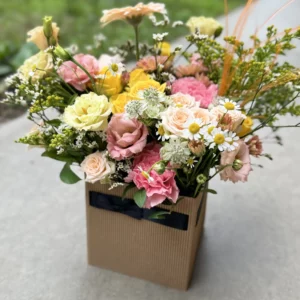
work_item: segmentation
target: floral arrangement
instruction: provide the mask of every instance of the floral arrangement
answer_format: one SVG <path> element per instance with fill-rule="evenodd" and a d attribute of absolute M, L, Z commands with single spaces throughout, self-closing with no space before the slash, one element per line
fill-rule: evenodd
<path fill-rule="evenodd" d="M 102 54 L 99 59 L 89 54 L 75 54 L 73 48 L 65 49 L 59 45 L 59 27 L 48 17 L 43 18 L 43 25 L 30 31 L 28 41 L 35 43 L 40 51 L 25 61 L 16 74 L 7 79 L 8 87 L 6 102 L 28 106 L 28 118 L 36 124 L 31 132 L 17 142 L 44 148 L 43 156 L 65 162 L 60 177 L 65 183 L 75 183 L 81 179 L 70 167 L 78 164 L 84 173 L 86 181 L 93 183 L 98 182 L 111 184 L 111 188 L 124 184 L 124 194 L 131 187 L 137 188 L 134 199 L 138 206 L 150 208 L 163 203 L 176 204 L 182 195 L 196 197 L 200 191 L 206 189 L 207 183 L 218 173 L 223 181 L 246 182 L 249 174 L 252 170 L 251 156 L 272 158 L 269 154 L 263 153 L 262 141 L 256 134 L 259 129 L 269 126 L 277 142 L 282 143 L 276 131 L 282 126 L 275 125 L 278 116 L 287 114 L 300 116 L 300 106 L 294 103 L 300 92 L 300 74 L 298 69 L 287 63 L 278 63 L 278 57 L 293 48 L 292 39 L 300 39 L 300 28 L 288 29 L 279 34 L 273 26 L 267 28 L 266 40 L 258 40 L 257 33 L 252 36 L 253 46 L 248 48 L 239 40 L 240 30 L 236 27 L 235 36 L 226 36 L 224 46 L 216 40 L 223 28 L 215 19 L 201 17 L 191 17 L 186 24 L 180 21 L 170 23 L 164 4 L 157 3 L 139 4 L 135 6 L 104 11 L 101 20 L 103 26 L 120 19 L 134 28 L 135 40 L 111 49 L 114 55 Z M 190 29 L 185 50 L 179 45 L 173 47 L 167 42 L 168 32 L 161 32 L 160 27 L 166 27 L 186 26 Z M 139 30 L 147 15 L 159 32 L 153 35 L 153 44 L 139 43 Z M 134 64 L 124 64 L 133 54 L 136 58 Z M 162 16 L 159 21 L 154 14 Z M 290 127 L 300 127 L 298 123 Z"/>

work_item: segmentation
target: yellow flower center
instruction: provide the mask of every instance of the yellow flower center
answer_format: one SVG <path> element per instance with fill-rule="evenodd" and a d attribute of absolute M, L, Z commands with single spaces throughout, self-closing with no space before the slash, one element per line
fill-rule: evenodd
<path fill-rule="evenodd" d="M 199 132 L 200 128 L 200 126 L 196 123 L 192 123 L 189 127 L 189 131 L 193 134 L 195 134 Z"/>
<path fill-rule="evenodd" d="M 234 110 L 235 109 L 235 105 L 234 104 L 230 102 L 226 102 L 224 105 L 224 107 L 228 110 Z"/>
<path fill-rule="evenodd" d="M 119 71 L 117 70 L 119 69 L 117 64 L 113 63 L 111 66 L 111 70 L 115 72 Z"/>
<path fill-rule="evenodd" d="M 176 103 L 176 107 L 181 108 L 183 107 L 183 104 L 179 103 Z"/>
<path fill-rule="evenodd" d="M 165 133 L 164 127 L 161 125 L 158 127 L 158 131 L 159 135 L 163 136 Z"/>
<path fill-rule="evenodd" d="M 207 129 L 208 134 L 212 134 L 211 133 L 215 127 L 213 126 L 208 127 L 208 131 Z"/>
<path fill-rule="evenodd" d="M 193 158 L 192 158 L 188 158 L 187 163 L 187 164 L 191 166 L 192 164 L 193 166 L 194 160 Z"/>
<path fill-rule="evenodd" d="M 214 142 L 219 145 L 224 143 L 225 139 L 224 135 L 220 133 L 219 133 L 217 134 L 216 134 L 214 138 Z"/>

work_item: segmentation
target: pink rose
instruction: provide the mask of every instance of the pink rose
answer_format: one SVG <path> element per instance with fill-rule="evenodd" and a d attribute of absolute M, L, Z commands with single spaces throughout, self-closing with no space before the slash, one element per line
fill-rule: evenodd
<path fill-rule="evenodd" d="M 135 154 L 140 153 L 143 149 L 145 147 L 148 133 L 147 127 L 142 123 L 135 119 L 129 119 L 123 114 L 114 114 L 110 121 L 108 125 L 107 132 L 107 141 L 108 143 L 107 148 L 110 155 L 113 159 L 120 160 L 130 157 Z"/>
<path fill-rule="evenodd" d="M 86 85 L 90 80 L 87 74 L 80 68 L 76 64 L 71 61 L 67 61 L 62 64 L 58 70 L 58 73 L 63 80 L 67 83 L 71 85 L 75 88 L 80 91 L 84 91 L 86 89 Z M 96 58 L 90 55 L 80 54 L 74 55 L 74 59 L 86 69 L 93 78 L 99 72 L 99 64 Z"/>
<path fill-rule="evenodd" d="M 146 197 L 145 207 L 150 208 L 161 204 L 164 200 L 169 199 L 175 204 L 177 200 L 179 195 L 179 190 L 176 184 L 175 177 L 175 172 L 172 170 L 166 170 L 163 174 L 159 175 L 155 170 L 151 170 L 149 174 L 151 178 L 151 180 L 144 175 L 142 171 L 148 171 L 152 166 L 152 165 L 161 160 L 159 152 L 160 150 L 160 145 L 156 144 L 148 144 L 144 149 L 142 153 L 138 154 L 135 158 L 133 164 L 133 169 L 125 180 L 127 182 L 134 182 L 138 189 L 145 189 L 147 198 Z"/>
<path fill-rule="evenodd" d="M 229 180 L 235 183 L 239 181 L 246 182 L 248 177 L 249 172 L 252 170 L 250 160 L 249 151 L 248 147 L 243 140 L 237 140 L 238 146 L 235 150 L 231 151 L 223 151 L 221 154 L 221 166 L 234 165 L 225 167 L 220 173 L 221 180 L 225 181 Z"/>
<path fill-rule="evenodd" d="M 200 81 L 193 77 L 186 77 L 178 79 L 177 80 L 173 82 L 171 90 L 172 94 L 178 93 L 180 92 L 184 94 L 188 94 L 194 97 L 195 97 L 196 101 L 200 102 L 200 106 L 203 108 L 208 108 L 209 104 L 212 103 L 212 102 L 218 91 L 218 87 L 216 84 L 212 84 L 207 87 L 202 81 Z"/>

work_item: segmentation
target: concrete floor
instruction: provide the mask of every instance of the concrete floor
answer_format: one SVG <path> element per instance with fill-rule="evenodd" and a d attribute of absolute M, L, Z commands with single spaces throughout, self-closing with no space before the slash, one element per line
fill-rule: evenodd
<path fill-rule="evenodd" d="M 212 182 L 211 187 L 218 190 L 218 195 L 210 195 L 204 237 L 199 252 L 192 284 L 189 292 L 181 292 L 108 271 L 88 266 L 86 262 L 86 243 L 84 193 L 83 182 L 73 186 L 66 185 L 60 182 L 58 175 L 62 165 L 49 159 L 39 157 L 39 150 L 27 151 L 24 146 L 12 142 L 28 131 L 31 125 L 24 116 L 0 126 L 0 290 L 0 300 L 94 300 L 127 299 L 218 300 L 296 300 L 300 298 L 300 211 L 299 158 L 300 148 L 299 129 L 288 129 L 282 132 L 284 147 L 271 144 L 264 144 L 265 153 L 272 153 L 274 162 L 261 159 L 265 169 L 255 168 L 251 174 L 247 184 L 234 184 L 221 182 L 217 179 Z M 263 0 L 253 13 L 246 31 L 251 32 L 285 1 Z M 282 28 L 299 26 L 300 4 L 298 0 L 271 22 Z M 288 59 L 300 67 L 300 49 L 289 54 Z M 284 118 L 281 124 L 295 124 L 295 119 Z M 238 10 L 231 15 L 230 20 L 237 20 Z"/>

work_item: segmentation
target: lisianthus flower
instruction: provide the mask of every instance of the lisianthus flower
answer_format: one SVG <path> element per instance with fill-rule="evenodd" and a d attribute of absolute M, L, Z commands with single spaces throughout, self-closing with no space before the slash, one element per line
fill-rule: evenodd
<path fill-rule="evenodd" d="M 221 179 L 225 181 L 229 180 L 235 183 L 239 181 L 246 182 L 248 177 L 249 172 L 252 170 L 250 162 L 249 150 L 247 146 L 243 140 L 237 140 L 238 146 L 235 150 L 231 151 L 225 151 L 221 153 L 221 166 L 227 166 L 220 172 Z M 227 165 L 232 165 L 228 166 Z"/>
<path fill-rule="evenodd" d="M 240 127 L 238 129 L 238 136 L 241 137 L 242 137 L 251 132 L 253 124 L 253 121 L 251 117 L 247 116 L 244 120 Z"/>
<path fill-rule="evenodd" d="M 252 137 L 250 137 L 252 138 L 245 143 L 248 145 L 248 146 L 250 154 L 256 157 L 259 157 L 262 153 L 263 150 L 262 143 L 257 135 L 256 135 Z"/>
<path fill-rule="evenodd" d="M 168 60 L 168 56 L 159 55 L 157 56 L 146 56 L 142 58 L 138 61 L 136 65 L 137 67 L 142 69 L 147 72 L 151 72 L 156 70 L 157 69 L 159 65 L 163 65 L 163 70 L 167 70 L 171 67 L 172 63 L 172 62 L 169 58 Z"/>
<path fill-rule="evenodd" d="M 72 105 L 66 107 L 64 112 L 63 117 L 64 122 L 70 126 L 79 130 L 92 131 L 99 131 L 107 129 L 107 122 L 108 118 L 111 113 L 111 105 L 108 100 L 106 96 L 102 95 L 98 95 L 92 92 L 87 94 L 83 94 L 75 99 L 75 103 Z"/>
<path fill-rule="evenodd" d="M 28 37 L 27 42 L 33 42 L 40 50 L 44 50 L 48 48 L 48 44 L 47 39 L 44 33 L 44 29 L 43 26 L 38 26 L 31 30 L 26 34 L 30 37 Z M 57 43 L 58 38 L 58 34 L 60 29 L 57 25 L 56 23 L 52 23 L 52 36 L 56 41 Z"/>
<path fill-rule="evenodd" d="M 184 137 L 190 140 L 199 140 L 201 137 L 200 130 L 201 128 L 204 124 L 202 120 L 203 119 L 197 118 L 199 119 L 190 119 L 184 124 L 184 128 L 183 135 Z"/>
<path fill-rule="evenodd" d="M 133 24 L 136 20 L 136 22 L 140 22 L 140 19 L 144 16 L 150 15 L 154 13 L 158 13 L 165 14 L 166 12 L 165 5 L 160 3 L 155 3 L 151 2 L 147 4 L 139 3 L 135 6 L 134 7 L 130 6 L 125 7 L 121 8 L 117 8 L 109 10 L 105 10 L 103 11 L 103 15 L 100 21 L 103 25 L 107 25 L 111 22 L 119 20 L 126 20 Z"/>
<path fill-rule="evenodd" d="M 66 61 L 58 68 L 58 73 L 63 80 L 67 83 L 71 85 L 79 91 L 83 91 L 87 88 L 87 84 L 90 80 L 89 76 L 80 68 L 76 64 L 71 61 Z M 85 54 L 78 54 L 74 56 L 74 60 L 76 61 L 84 67 L 92 77 L 95 77 L 99 70 L 99 65 L 97 59 L 91 55 Z"/>
<path fill-rule="evenodd" d="M 223 28 L 221 24 L 214 19 L 201 16 L 199 17 L 192 17 L 188 20 L 186 24 L 190 29 L 192 34 L 196 32 L 198 30 L 199 34 L 218 37 L 221 33 Z"/>
<path fill-rule="evenodd" d="M 107 132 L 107 148 L 109 153 L 111 157 L 117 160 L 122 160 L 122 159 L 131 157 L 135 154 L 139 153 L 142 151 L 146 144 L 148 134 L 148 130 L 146 126 L 142 123 L 135 119 L 130 119 L 126 118 L 125 114 L 114 114 L 111 119 L 108 125 Z"/>
<path fill-rule="evenodd" d="M 125 182 L 134 182 L 138 189 L 146 189 L 146 198 L 145 207 L 150 208 L 156 206 L 160 204 L 167 199 L 168 199 L 174 203 L 177 201 L 179 194 L 179 190 L 176 184 L 175 177 L 176 173 L 172 170 L 166 169 L 162 174 L 158 174 L 154 169 L 150 170 L 153 165 L 161 160 L 160 153 L 160 145 L 156 144 L 148 144 L 141 153 L 135 156 L 133 163 L 133 167 L 126 178 L 125 177 Z"/>
<path fill-rule="evenodd" d="M 212 84 L 208 87 L 203 83 L 199 81 L 193 77 L 185 77 L 177 80 L 172 83 L 171 91 L 173 95 L 174 94 L 180 92 L 184 94 L 188 94 L 194 97 L 195 97 L 196 101 L 199 101 L 200 105 L 200 107 L 204 108 L 208 108 L 209 104 L 211 104 L 215 96 L 217 96 L 218 89 L 218 85 Z"/>
<path fill-rule="evenodd" d="M 175 68 L 175 74 L 178 78 L 187 77 L 195 76 L 197 74 L 203 71 L 203 67 L 197 64 L 189 64 L 187 65 L 180 65 Z"/>

